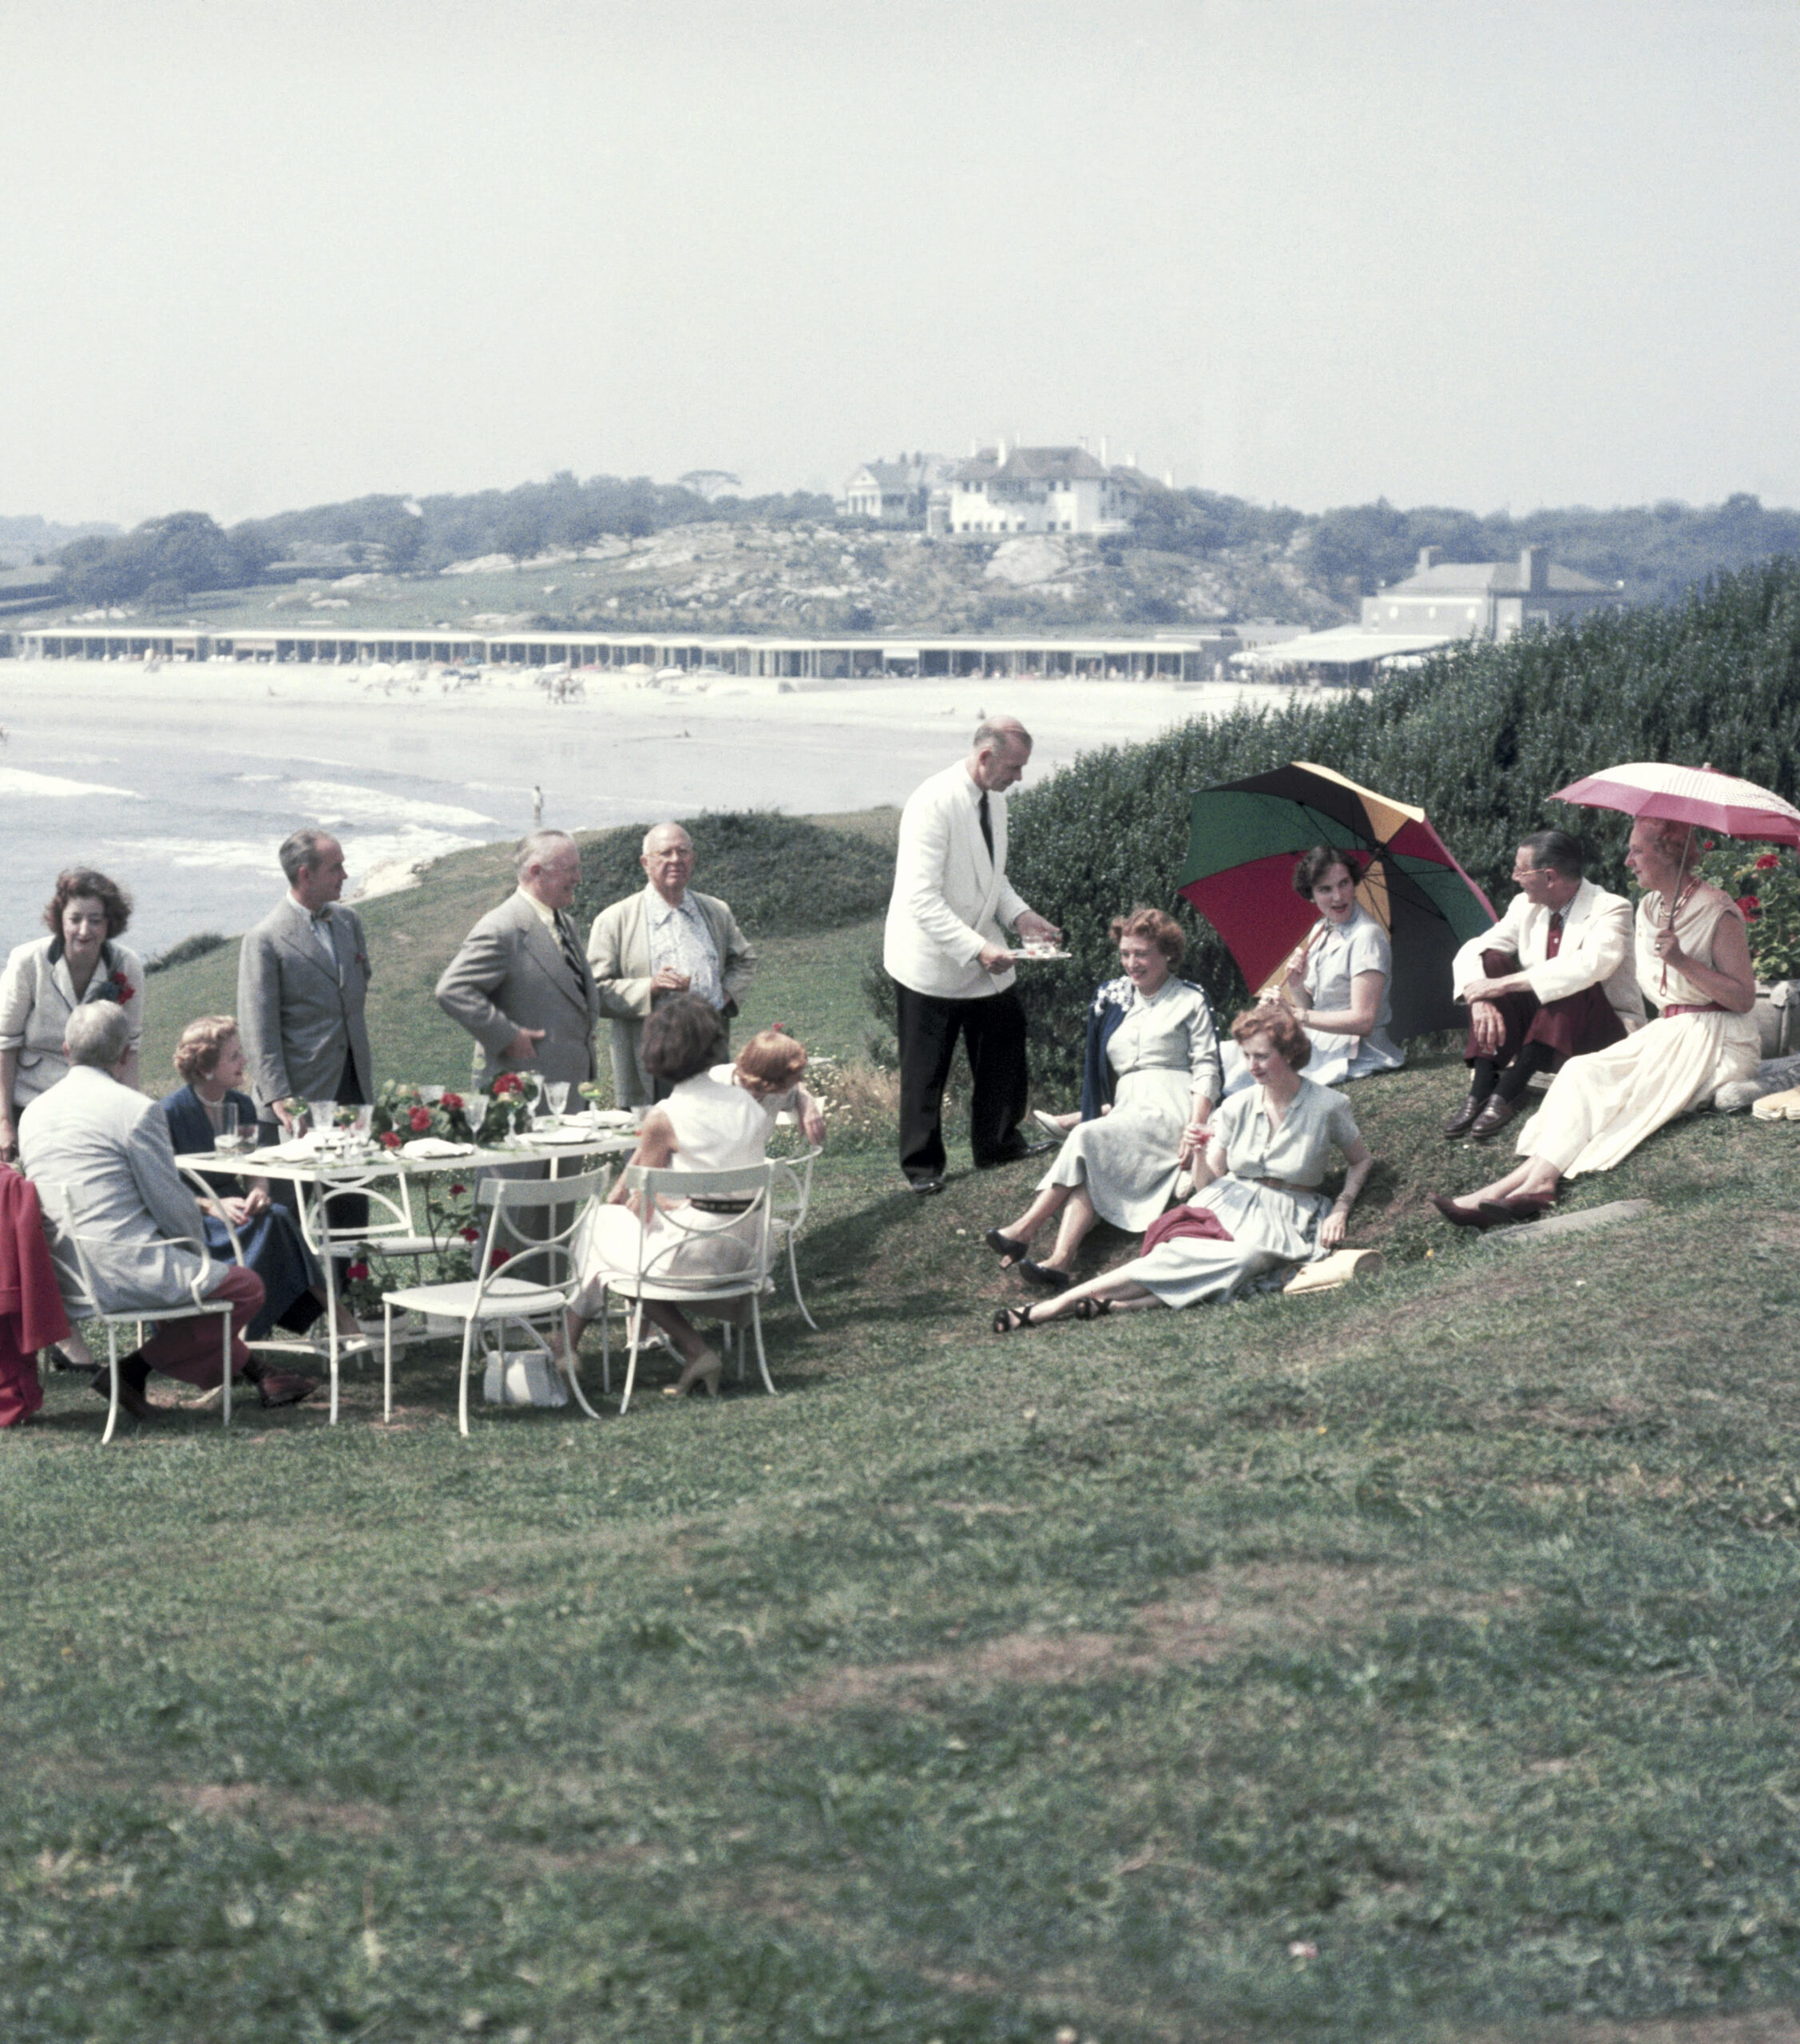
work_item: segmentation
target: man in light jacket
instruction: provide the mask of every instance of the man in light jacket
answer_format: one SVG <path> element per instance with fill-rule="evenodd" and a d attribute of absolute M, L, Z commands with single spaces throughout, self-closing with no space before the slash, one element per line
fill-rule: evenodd
<path fill-rule="evenodd" d="M 599 1009 L 596 988 L 569 913 L 580 877 L 580 850 L 568 833 L 537 829 L 521 841 L 514 855 L 518 886 L 512 896 L 478 921 L 438 981 L 434 995 L 442 1011 L 476 1039 L 476 1081 L 485 1089 L 502 1073 L 531 1072 L 546 1082 L 587 1083 L 596 1076 L 593 1032 Z"/>
<path fill-rule="evenodd" d="M 611 1048 L 617 1102 L 620 1107 L 646 1106 L 658 1095 L 638 1056 L 643 1024 L 655 1007 L 678 995 L 690 992 L 706 1000 L 728 1024 L 753 979 L 757 957 L 726 903 L 689 886 L 696 864 L 692 842 L 681 826 L 669 822 L 653 827 L 645 836 L 640 860 L 648 877 L 644 889 L 605 908 L 592 923 L 587 951 L 604 1010 L 611 1018 Z"/>
<path fill-rule="evenodd" d="M 236 1018 L 264 1140 L 291 1126 L 284 1101 L 291 1098 L 365 1103 L 374 1100 L 372 1065 L 364 1012 L 371 972 L 363 928 L 355 911 L 339 902 L 345 878 L 344 854 L 340 842 L 323 830 L 307 828 L 295 831 L 280 846 L 279 856 L 290 889 L 280 905 L 245 936 L 240 951 Z"/>
<path fill-rule="evenodd" d="M 316 1387 L 312 1378 L 271 1372 L 249 1356 L 244 1334 L 264 1301 L 261 1279 L 236 1262 L 204 1262 L 202 1210 L 176 1167 L 167 1119 L 160 1105 L 124 1082 L 130 1044 L 129 1020 L 117 1005 L 82 1004 L 69 1017 L 64 1048 L 71 1068 L 60 1084 L 30 1102 L 20 1119 L 21 1162 L 39 1190 L 51 1252 L 65 1299 L 80 1296 L 80 1273 L 70 1236 L 70 1202 L 93 1277 L 94 1303 L 103 1314 L 154 1318 L 157 1311 L 218 1297 L 231 1301 L 232 1372 L 256 1384 L 265 1406 L 298 1401 Z M 120 1364 L 120 1403 L 136 1420 L 153 1419 L 158 1412 L 145 1395 L 150 1369 L 208 1389 L 221 1382 L 221 1336 L 216 1321 L 188 1319 L 169 1323 Z M 97 1394 L 109 1398 L 109 1373 L 102 1368 L 92 1381 Z"/>
<path fill-rule="evenodd" d="M 942 1095 L 959 1034 L 965 1041 L 973 1080 L 969 1139 L 977 1168 L 1005 1163 L 1050 1147 L 1025 1141 L 1017 1129 L 1027 1103 L 1026 1018 L 1014 988 L 1013 954 L 1004 935 L 1009 927 L 1023 938 L 1054 944 L 1061 933 L 1024 902 L 1006 879 L 1007 814 L 1005 791 L 1021 778 L 1033 742 L 1019 720 L 1010 717 L 988 719 L 977 730 L 968 759 L 925 781 L 907 801 L 901 817 L 894 884 L 885 929 L 884 963 L 897 988 L 901 1087 L 900 1162 L 911 1190 L 927 1195 L 942 1190 L 946 1158 L 941 1125 Z"/>
<path fill-rule="evenodd" d="M 1487 1141 L 1520 1115 L 1524 1091 L 1532 1075 L 1556 1071 L 1568 1057 L 1600 1050 L 1644 1024 L 1645 1013 L 1633 957 L 1632 909 L 1628 900 L 1598 889 L 1583 876 L 1581 847 L 1568 833 L 1550 829 L 1528 835 L 1518 847 L 1513 877 L 1520 890 L 1496 925 L 1458 949 L 1452 965 L 1455 995 L 1470 1008 L 1470 1028 L 1465 1056 L 1471 1073 L 1469 1095 L 1443 1126 L 1445 1138 Z"/>

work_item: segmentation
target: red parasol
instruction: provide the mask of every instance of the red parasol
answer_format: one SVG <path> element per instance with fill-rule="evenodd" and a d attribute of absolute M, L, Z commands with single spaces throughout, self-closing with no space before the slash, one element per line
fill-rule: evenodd
<path fill-rule="evenodd" d="M 1800 810 L 1779 797 L 1749 781 L 1703 767 L 1699 769 L 1667 763 L 1640 762 L 1617 765 L 1556 790 L 1552 798 L 1578 805 L 1618 810 L 1631 815 L 1669 821 L 1738 838 L 1775 842 L 1800 848 Z"/>

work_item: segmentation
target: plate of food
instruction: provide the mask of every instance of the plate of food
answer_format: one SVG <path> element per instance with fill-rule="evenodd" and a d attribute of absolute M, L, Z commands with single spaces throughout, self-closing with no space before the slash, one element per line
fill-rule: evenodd
<path fill-rule="evenodd" d="M 1055 945 L 1028 943 L 1014 949 L 1011 954 L 1015 962 L 1039 962 L 1069 960 L 1072 955 L 1069 951 Z"/>

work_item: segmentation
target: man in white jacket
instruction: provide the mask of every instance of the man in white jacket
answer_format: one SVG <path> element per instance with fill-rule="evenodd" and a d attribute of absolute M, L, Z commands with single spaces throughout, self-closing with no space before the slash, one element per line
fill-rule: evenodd
<path fill-rule="evenodd" d="M 1557 1069 L 1569 1057 L 1602 1049 L 1644 1024 L 1645 1010 L 1635 975 L 1631 904 L 1584 878 L 1580 846 L 1564 831 L 1550 830 L 1530 835 L 1519 845 L 1513 877 L 1520 889 L 1497 925 L 1457 950 L 1452 968 L 1456 996 L 1470 1008 L 1470 1029 L 1465 1056 L 1470 1071 L 1469 1095 L 1443 1126 L 1445 1138 L 1486 1141 L 1517 1117 L 1531 1076 Z"/>
<path fill-rule="evenodd" d="M 1027 1106 L 1026 1020 L 1013 986 L 1013 953 L 1003 933 L 1008 927 L 1025 939 L 1054 944 L 1061 933 L 1024 902 L 1006 880 L 1006 790 L 1018 782 L 1029 761 L 1033 740 L 1017 719 L 993 718 L 977 728 L 968 759 L 926 780 L 910 798 L 902 814 L 894 884 L 886 925 L 883 962 L 897 986 L 901 1084 L 900 1161 L 910 1188 L 923 1194 L 942 1190 L 946 1159 L 941 1126 L 942 1097 L 959 1034 L 965 1042 L 973 1080 L 969 1139 L 977 1167 L 1006 1163 L 1049 1146 L 1025 1143 L 1017 1128 Z"/>

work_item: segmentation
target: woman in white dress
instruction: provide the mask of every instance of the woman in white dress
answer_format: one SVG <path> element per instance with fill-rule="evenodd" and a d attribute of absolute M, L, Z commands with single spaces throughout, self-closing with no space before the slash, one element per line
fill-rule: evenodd
<path fill-rule="evenodd" d="M 1140 1234 L 1166 1207 L 1178 1175 L 1183 1131 L 1203 1132 L 1221 1090 L 1221 1068 L 1215 1024 L 1204 992 L 1173 973 L 1183 955 L 1186 940 L 1172 918 L 1154 909 L 1139 907 L 1111 924 L 1124 977 L 1100 988 L 1090 1011 L 1082 1120 L 1071 1130 L 1031 1203 L 1010 1227 L 990 1230 L 984 1238 L 1003 1262 L 1047 1291 L 1066 1289 L 1079 1245 L 1099 1218 L 1132 1234 Z M 1061 1216 L 1053 1252 L 1041 1262 L 1029 1255 L 1033 1237 L 1059 1211 Z"/>
<path fill-rule="evenodd" d="M 1313 1045 L 1307 1077 L 1314 1084 L 1330 1086 L 1404 1065 L 1404 1054 L 1388 1033 L 1391 1020 L 1392 946 L 1387 934 L 1354 897 L 1360 874 L 1341 849 L 1318 846 L 1302 855 L 1292 877 L 1294 890 L 1319 909 L 1320 918 L 1291 960 L 1279 996 L 1294 1011 Z M 1224 1060 L 1226 1091 L 1233 1093 L 1251 1083 L 1240 1055 L 1227 1044 Z"/>
<path fill-rule="evenodd" d="M 711 1070 L 719 1045 L 720 1017 L 708 1003 L 681 996 L 655 1011 L 644 1024 L 640 1053 L 645 1072 L 670 1086 L 668 1095 L 647 1113 L 630 1163 L 654 1168 L 708 1172 L 762 1163 L 774 1120 L 754 1088 L 720 1080 Z M 652 1214 L 649 1230 L 652 1245 L 672 1252 L 657 1266 L 673 1276 L 743 1276 L 755 1253 L 748 1238 L 760 1235 L 761 1222 L 747 1202 L 682 1202 L 680 1229 Z M 570 1353 L 602 1305 L 605 1278 L 634 1274 L 640 1261 L 641 1210 L 621 1181 L 609 1204 L 597 1210 L 575 1249 L 585 1282 L 573 1302 L 565 1333 Z M 680 1396 L 698 1385 L 716 1396 L 722 1360 L 676 1305 L 646 1300 L 641 1311 L 667 1336 L 684 1364 L 673 1393 Z M 799 1068 L 783 1068 L 787 1089 L 791 1091 L 805 1065 L 803 1047 L 791 1045 L 801 1052 Z"/>
<path fill-rule="evenodd" d="M 1373 1157 L 1360 1137 L 1346 1097 L 1302 1075 L 1312 1052 L 1309 1040 L 1286 1006 L 1271 1004 L 1239 1014 L 1231 1029 L 1251 1075 L 1251 1087 L 1219 1103 L 1207 1128 L 1183 1142 L 1200 1188 L 1191 1201 L 1154 1222 L 1137 1258 L 1024 1310 L 1005 1309 L 994 1317 L 995 1333 L 1011 1333 L 1065 1314 L 1090 1320 L 1112 1310 L 1161 1305 L 1173 1307 L 1227 1300 L 1286 1266 L 1310 1262 L 1342 1245 L 1350 1211 L 1372 1168 Z M 1334 1202 L 1318 1190 L 1335 1147 L 1348 1164 L 1343 1188 Z"/>
<path fill-rule="evenodd" d="M 1760 1059 L 1759 1032 L 1752 1015 L 1756 988 L 1743 913 L 1728 896 L 1694 877 L 1694 832 L 1683 825 L 1641 818 L 1632 828 L 1626 865 L 1646 889 L 1635 919 L 1638 980 L 1647 1000 L 1659 1005 L 1659 1018 L 1604 1050 L 1570 1059 L 1557 1073 L 1541 1107 L 1518 1136 L 1519 1166 L 1500 1179 L 1458 1199 L 1431 1195 L 1440 1214 L 1457 1225 L 1484 1227 L 1529 1218 L 1553 1204 L 1562 1178 L 1613 1168 L 1655 1130 L 1728 1083 L 1754 1075 Z"/>

